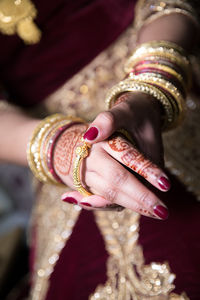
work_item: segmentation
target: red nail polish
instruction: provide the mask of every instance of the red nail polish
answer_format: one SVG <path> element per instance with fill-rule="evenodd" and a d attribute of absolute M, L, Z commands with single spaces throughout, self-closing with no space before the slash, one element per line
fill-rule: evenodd
<path fill-rule="evenodd" d="M 98 130 L 96 127 L 92 127 L 88 129 L 88 130 L 84 135 L 84 139 L 90 140 L 94 140 L 97 136 L 99 131 Z"/>
<path fill-rule="evenodd" d="M 62 201 L 67 202 L 71 204 L 77 204 L 78 203 L 77 200 L 72 197 L 67 197 L 63 199 L 62 200 Z"/>
<path fill-rule="evenodd" d="M 160 218 L 164 220 L 168 218 L 169 212 L 168 214 L 168 209 L 165 207 L 161 205 L 156 205 L 158 206 L 155 206 L 153 210 L 154 210 L 154 214 Z"/>
<path fill-rule="evenodd" d="M 89 203 L 85 202 L 80 202 L 80 204 L 86 206 L 91 207 L 93 206 Z"/>
<path fill-rule="evenodd" d="M 158 181 L 159 186 L 164 190 L 169 190 L 171 186 L 171 184 L 169 180 L 165 177 L 160 177 Z"/>

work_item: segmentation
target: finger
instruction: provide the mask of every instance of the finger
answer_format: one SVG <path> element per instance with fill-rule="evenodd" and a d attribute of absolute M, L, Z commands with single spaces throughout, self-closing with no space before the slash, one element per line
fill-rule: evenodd
<path fill-rule="evenodd" d="M 130 110 L 126 104 L 127 103 L 120 103 L 120 108 L 117 106 L 112 108 L 111 110 L 100 113 L 96 118 L 90 125 L 88 129 L 84 135 L 84 139 L 88 142 L 90 143 L 103 141 L 104 140 L 111 136 L 114 132 L 120 128 L 125 128 L 126 126 L 125 122 L 126 120 L 131 118 L 132 114 L 131 116 Z"/>
<path fill-rule="evenodd" d="M 140 175 L 157 188 L 162 191 L 168 191 L 171 185 L 168 177 L 159 167 L 146 158 L 144 156 L 139 150 L 126 140 L 120 136 L 116 136 L 111 139 L 103 144 L 103 148 L 114 158 L 135 172 Z"/>
<path fill-rule="evenodd" d="M 130 209 L 143 215 L 160 219 L 166 219 L 168 216 L 168 211 L 166 207 L 160 200 L 160 199 L 139 182 L 131 173 L 126 170 L 114 160 L 113 161 L 109 159 L 109 162 L 105 160 L 104 166 L 109 164 L 109 172 L 104 169 L 104 173 L 100 175 L 93 176 L 93 177 L 89 175 L 87 178 L 87 184 L 92 186 L 94 191 L 100 194 L 111 203 L 115 203 L 119 205 Z M 103 170 L 98 170 L 101 172 Z"/>
<path fill-rule="evenodd" d="M 93 210 L 91 209 L 100 208 L 106 208 L 110 205 L 112 204 L 107 200 L 102 197 L 97 195 L 93 195 L 88 197 L 85 197 L 82 195 L 77 191 L 72 191 L 64 193 L 61 197 L 61 200 L 68 203 L 78 205 L 86 209 Z"/>

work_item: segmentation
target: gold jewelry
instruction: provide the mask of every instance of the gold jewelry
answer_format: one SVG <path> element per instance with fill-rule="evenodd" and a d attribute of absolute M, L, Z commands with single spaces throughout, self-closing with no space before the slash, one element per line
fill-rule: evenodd
<path fill-rule="evenodd" d="M 144 64 L 140 67 L 139 65 L 137 68 L 137 70 L 139 70 L 143 68 L 155 68 L 155 69 L 163 71 L 169 73 L 171 75 L 172 75 L 179 80 L 182 85 L 184 85 L 183 77 L 174 70 L 171 68 L 167 66 L 161 64 L 149 63 L 148 64 Z"/>
<path fill-rule="evenodd" d="M 178 105 L 178 106 L 180 113 L 184 113 L 183 112 L 185 109 L 185 102 L 183 97 L 177 87 L 170 82 L 162 78 L 155 77 L 157 76 L 153 74 L 153 77 L 151 74 L 145 73 L 147 74 L 142 74 L 131 76 L 131 79 L 135 81 L 143 82 L 157 85 L 164 89 L 174 97 Z"/>
<path fill-rule="evenodd" d="M 163 1 L 157 0 L 149 0 L 147 1 L 143 0 L 139 0 L 137 3 L 134 24 L 138 31 L 142 26 L 145 26 L 164 15 L 168 15 L 176 13 L 185 15 L 190 18 L 195 25 L 199 27 L 199 19 L 198 4 L 193 1 L 190 5 L 190 1 L 174 0 L 167 0 Z"/>
<path fill-rule="evenodd" d="M 43 136 L 40 147 L 40 157 L 41 165 L 43 169 L 44 172 L 51 181 L 52 183 L 57 184 L 58 184 L 58 182 L 55 178 L 50 171 L 48 166 L 47 163 L 47 150 L 49 143 L 49 142 L 59 128 L 72 122 L 71 119 L 69 120 L 64 119 L 64 120 L 59 121 L 51 126 L 49 129 Z"/>
<path fill-rule="evenodd" d="M 106 104 L 108 109 L 110 109 L 116 100 L 119 95 L 125 92 L 141 92 L 150 95 L 154 96 L 162 105 L 163 109 L 164 107 L 165 115 L 164 120 L 163 129 L 165 129 L 174 122 L 174 112 L 172 106 L 172 105 L 167 97 L 162 91 L 155 87 L 149 84 L 137 81 L 133 81 L 129 79 L 125 79 L 127 80 L 122 81 L 110 89 L 106 97 Z"/>
<path fill-rule="evenodd" d="M 38 180 L 44 182 L 44 183 L 51 182 L 51 180 L 44 171 L 42 167 L 40 154 L 40 150 L 42 139 L 46 132 L 53 125 L 64 118 L 66 116 L 59 114 L 56 114 L 49 116 L 40 122 L 38 126 L 36 127 L 28 144 L 27 153 L 27 158 L 30 169 Z"/>
<path fill-rule="evenodd" d="M 89 154 L 88 149 L 92 147 L 91 146 L 85 142 L 84 143 L 82 146 L 78 146 L 76 149 L 76 157 L 74 161 L 73 176 L 74 185 L 78 192 L 84 196 L 85 197 L 93 195 L 91 194 L 93 193 L 88 192 L 83 186 L 80 179 L 80 168 L 82 160 L 88 156 Z"/>
<path fill-rule="evenodd" d="M 0 0 L 0 29 L 1 33 L 8 35 L 12 35 L 17 33 L 22 40 L 27 44 L 34 44 L 40 41 L 41 35 L 41 31 L 33 21 L 37 14 L 37 11 L 33 3 L 29 0 Z"/>
<path fill-rule="evenodd" d="M 49 183 L 60 184 L 54 178 L 52 181 L 52 176 L 49 175 L 49 172 L 46 172 L 46 170 L 42 161 L 41 156 L 41 151 L 42 143 L 44 142 L 44 138 L 51 132 L 52 128 L 62 121 L 65 121 L 66 124 L 72 121 L 76 121 L 83 122 L 83 120 L 82 119 L 69 116 L 67 116 L 60 114 L 55 114 L 50 116 L 49 116 L 40 122 L 33 132 L 32 136 L 28 144 L 27 151 L 27 158 L 30 169 L 38 180 L 44 183 Z"/>
<path fill-rule="evenodd" d="M 187 75 L 189 72 L 190 68 L 190 64 L 189 60 L 185 54 L 184 56 L 184 49 L 181 53 L 181 47 L 178 46 L 173 43 L 165 42 L 162 41 L 158 42 L 152 41 L 154 42 L 145 43 L 136 48 L 132 55 L 129 58 L 125 64 L 124 69 L 126 73 L 130 73 L 136 63 L 148 56 L 157 56 L 170 59 L 170 61 L 177 63 L 181 67 L 183 68 Z"/>

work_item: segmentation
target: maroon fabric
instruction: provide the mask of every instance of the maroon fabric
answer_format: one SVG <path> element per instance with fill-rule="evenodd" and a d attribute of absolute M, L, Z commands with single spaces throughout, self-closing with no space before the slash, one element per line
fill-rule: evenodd
<path fill-rule="evenodd" d="M 139 242 L 143 248 L 145 260 L 147 264 L 153 261 L 160 262 L 164 262 L 168 261 L 172 271 L 177 275 L 175 282 L 176 286 L 175 292 L 180 293 L 185 291 L 191 300 L 199 300 L 200 294 L 200 286 L 199 282 L 200 274 L 200 227 L 199 223 L 200 213 L 200 204 L 193 195 L 186 191 L 184 187 L 174 178 L 172 190 L 167 193 L 160 193 L 160 197 L 168 205 L 170 212 L 169 220 L 165 221 L 156 220 L 142 216 L 140 223 L 140 233 Z M 83 211 L 81 214 L 69 241 L 63 250 L 50 280 L 50 287 L 47 295 L 46 300 L 61 300 L 65 299 L 76 300 L 84 300 L 88 299 L 89 294 L 94 291 L 97 285 L 106 281 L 105 275 L 107 255 L 104 248 L 104 242 L 94 220 L 93 212 Z"/>
<path fill-rule="evenodd" d="M 30 46 L 26 46 L 18 36 L 7 36 L 0 33 L 0 79 L 8 92 L 11 100 L 19 104 L 27 106 L 35 104 L 41 101 L 61 85 L 69 78 L 89 62 L 112 42 L 133 20 L 134 0 L 78 0 L 74 1 L 66 0 L 33 0 L 38 10 L 38 15 L 36 22 L 42 31 L 42 38 L 39 44 Z"/>

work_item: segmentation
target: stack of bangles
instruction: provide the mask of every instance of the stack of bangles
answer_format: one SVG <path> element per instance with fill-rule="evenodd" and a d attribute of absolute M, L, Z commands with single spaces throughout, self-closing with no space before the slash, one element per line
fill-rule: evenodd
<path fill-rule="evenodd" d="M 64 131 L 75 125 L 85 123 L 83 119 L 78 118 L 64 115 L 60 114 L 55 114 L 49 116 L 40 122 L 38 126 L 36 127 L 28 144 L 27 153 L 27 158 L 29 166 L 36 178 L 40 181 L 44 183 L 60 185 L 65 185 L 57 174 L 54 168 L 53 161 L 54 152 L 57 141 Z M 77 191 L 79 191 L 84 197 L 93 195 L 85 189 L 81 183 L 80 176 L 80 167 L 82 160 L 88 156 L 88 150 L 90 147 L 85 141 L 82 146 L 78 146 L 76 149 L 76 157 L 74 161 L 73 175 L 74 185 Z"/>
<path fill-rule="evenodd" d="M 185 104 L 184 99 L 189 88 L 191 80 L 190 65 L 189 59 L 183 49 L 177 45 L 166 41 L 153 41 L 139 46 L 134 52 L 128 60 L 125 66 L 126 78 L 110 89 L 106 98 L 107 109 L 111 108 L 122 94 L 129 92 L 136 93 L 141 92 L 152 96 L 161 103 L 162 110 L 163 130 L 168 130 L 178 125 L 184 116 Z M 70 117 L 60 114 L 55 114 L 44 119 L 35 129 L 28 145 L 27 156 L 29 165 L 34 175 L 41 181 L 45 183 L 64 184 L 56 173 L 53 164 L 53 156 L 56 143 L 58 139 L 65 130 L 76 124 L 86 123 L 82 119 L 74 117 Z M 74 161 L 73 172 L 73 178 L 75 189 L 81 193 L 84 197 L 93 195 L 85 189 L 81 182 L 80 175 L 80 167 L 82 160 L 88 156 L 89 145 L 83 140 L 83 145 L 76 148 L 76 157 Z M 127 132 L 123 130 L 124 135 L 131 140 Z"/>
<path fill-rule="evenodd" d="M 120 95 L 127 92 L 140 92 L 151 95 L 160 102 L 163 111 L 162 118 L 163 122 L 162 127 L 163 130 L 168 130 L 177 126 L 183 118 L 185 109 L 185 98 L 191 83 L 191 71 L 190 62 L 184 50 L 179 46 L 173 43 L 165 41 L 154 41 L 142 44 L 138 47 L 135 50 L 131 56 L 127 61 L 125 65 L 125 71 L 127 75 L 125 79 L 109 90 L 106 99 L 107 109 L 111 108 L 117 100 Z"/>

